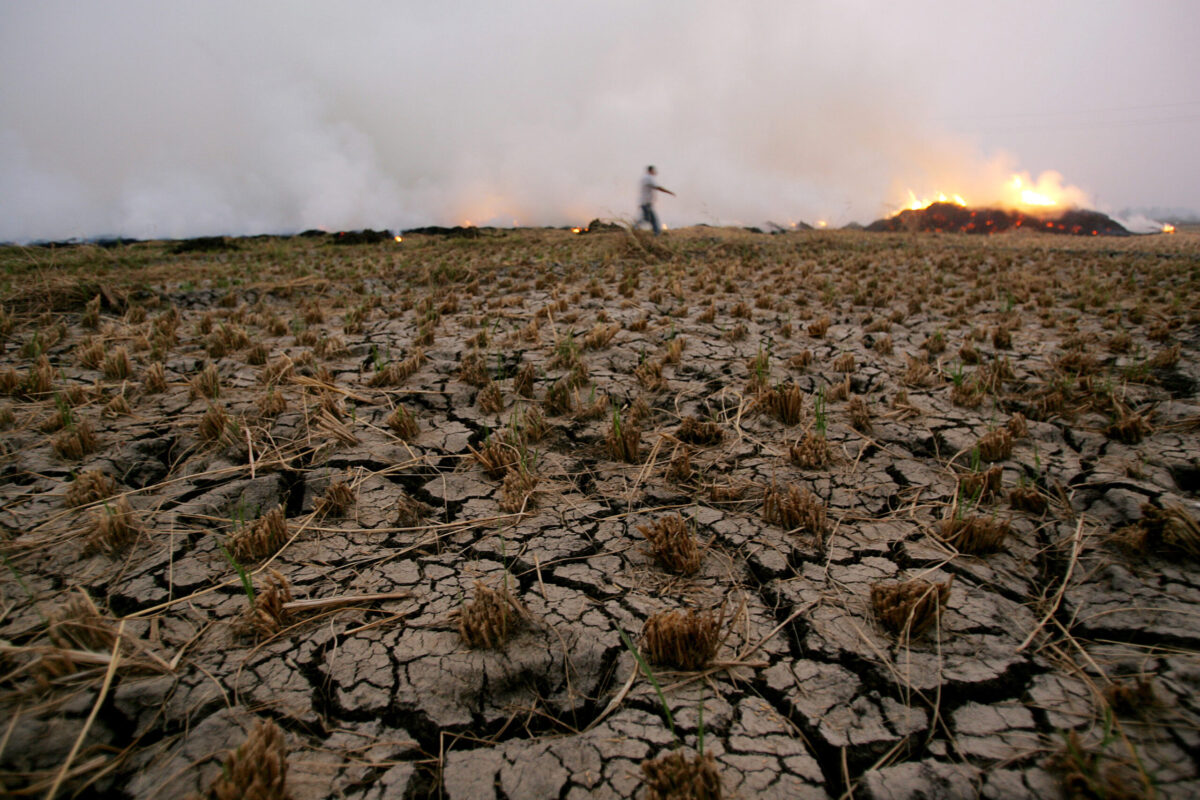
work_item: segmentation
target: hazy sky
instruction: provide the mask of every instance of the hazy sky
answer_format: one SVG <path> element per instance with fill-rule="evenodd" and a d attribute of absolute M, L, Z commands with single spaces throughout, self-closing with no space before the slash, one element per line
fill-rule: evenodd
<path fill-rule="evenodd" d="M 1166 2 L 876 2 L 542 1 L 474 2 L 27 2 L 0 0 L 0 241 L 117 234 L 145 237 L 449 224 L 562 224 L 635 215 L 637 179 L 649 162 L 679 198 L 662 197 L 658 207 L 667 224 L 873 220 L 897 208 L 912 191 L 958 193 L 977 204 L 999 199 L 1009 173 L 1057 171 L 1083 202 L 1106 211 L 1145 206 L 1200 208 L 1200 2 Z"/>

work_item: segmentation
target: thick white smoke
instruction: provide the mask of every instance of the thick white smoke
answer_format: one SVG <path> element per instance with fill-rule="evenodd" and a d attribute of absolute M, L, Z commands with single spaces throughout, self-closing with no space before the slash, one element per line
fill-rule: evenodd
<path fill-rule="evenodd" d="M 984 185 L 1013 165 L 1003 157 L 983 159 L 973 146 L 937 133 L 920 86 L 911 79 L 925 67 L 897 34 L 908 12 L 881 9 L 877 3 L 692 2 L 563 4 L 545 1 L 436 3 L 143 2 L 37 3 L 4 5 L 0 42 L 0 240 L 118 235 L 159 237 L 447 224 L 562 224 L 634 214 L 636 180 L 649 162 L 679 198 L 665 198 L 660 210 L 668 222 L 869 221 L 894 209 L 907 187 L 922 190 L 972 179 Z"/>

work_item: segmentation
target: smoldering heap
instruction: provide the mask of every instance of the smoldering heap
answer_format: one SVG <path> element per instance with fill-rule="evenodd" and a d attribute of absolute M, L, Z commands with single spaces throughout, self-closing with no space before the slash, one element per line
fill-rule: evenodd
<path fill-rule="evenodd" d="M 893 216 L 872 222 L 866 229 L 873 232 L 895 232 L 910 231 L 933 232 L 953 232 L 987 234 L 1019 229 L 1026 229 L 1049 233 L 1090 236 L 1128 236 L 1131 232 L 1110 217 L 1097 211 L 1078 209 L 1049 212 L 1042 214 L 1026 211 L 995 209 L 978 209 L 947 202 L 938 202 L 921 209 L 907 209 Z"/>

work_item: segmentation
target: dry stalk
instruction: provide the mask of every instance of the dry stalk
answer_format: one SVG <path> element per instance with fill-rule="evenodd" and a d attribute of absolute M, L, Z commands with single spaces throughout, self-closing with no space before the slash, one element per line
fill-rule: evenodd
<path fill-rule="evenodd" d="M 202 441 L 209 442 L 219 441 L 225 431 L 229 421 L 228 416 L 223 407 L 216 405 L 210 405 L 202 416 L 198 425 L 198 433 Z"/>
<path fill-rule="evenodd" d="M 993 466 L 985 471 L 968 473 L 959 477 L 959 496 L 984 501 L 993 499 L 1000 496 L 1002 492 L 1002 477 L 1003 471 L 1000 466 Z"/>
<path fill-rule="evenodd" d="M 647 391 L 654 392 L 664 388 L 666 384 L 663 374 L 663 363 L 656 359 L 647 359 L 634 369 L 634 375 L 640 386 Z"/>
<path fill-rule="evenodd" d="M 786 531 L 805 531 L 814 538 L 817 550 L 823 547 L 826 530 L 826 508 L 814 494 L 789 482 L 784 489 L 774 482 L 764 490 L 764 503 L 763 507 L 764 519 L 769 523 L 778 525 Z"/>
<path fill-rule="evenodd" d="M 832 454 L 825 436 L 808 431 L 792 445 L 788 449 L 789 461 L 802 469 L 812 470 L 821 468 L 832 462 Z"/>
<path fill-rule="evenodd" d="M 1130 678 L 1115 680 L 1103 689 L 1103 699 L 1114 712 L 1120 716 L 1147 719 L 1154 710 L 1160 707 L 1161 703 L 1150 680 L 1141 676 L 1134 676 Z"/>
<path fill-rule="evenodd" d="M 396 522 L 398 526 L 411 528 L 420 527 L 431 511 L 427 505 L 405 493 L 401 493 L 396 505 Z"/>
<path fill-rule="evenodd" d="M 478 580 L 474 583 L 474 598 L 460 610 L 458 629 L 461 637 L 468 646 L 474 648 L 496 648 L 504 644 L 520 622 L 528 613 L 523 606 L 509 591 L 506 580 L 499 591 L 491 589 Z"/>
<path fill-rule="evenodd" d="M 831 318 L 826 315 L 811 323 L 807 327 L 807 331 L 810 336 L 816 338 L 821 338 L 825 336 L 831 324 Z"/>
<path fill-rule="evenodd" d="M 640 445 L 641 431 L 632 413 L 628 415 L 626 420 L 622 423 L 619 412 L 614 409 L 611 425 L 606 433 L 606 442 L 610 453 L 614 458 L 629 463 L 640 463 Z"/>
<path fill-rule="evenodd" d="M 167 386 L 164 367 L 162 363 L 156 361 L 147 366 L 142 375 L 142 391 L 146 394 L 156 394 L 164 392 Z"/>
<path fill-rule="evenodd" d="M 128 401 L 123 392 L 114 396 L 104 407 L 102 411 L 102 415 L 107 416 L 123 416 L 132 414 L 132 409 Z"/>
<path fill-rule="evenodd" d="M 419 434 L 420 428 L 413 414 L 404 405 L 398 405 L 386 419 L 386 423 L 399 438 L 405 441 L 411 440 Z"/>
<path fill-rule="evenodd" d="M 710 421 L 703 422 L 692 416 L 683 417 L 680 425 L 675 434 L 676 438 L 685 443 L 706 446 L 719 444 L 722 438 L 722 432 L 718 423 Z"/>
<path fill-rule="evenodd" d="M 278 505 L 251 525 L 238 528 L 229 538 L 228 546 L 231 553 L 240 562 L 252 562 L 275 554 L 286 542 L 289 536 L 288 526 L 282 505 Z"/>
<path fill-rule="evenodd" d="M 703 669 L 714 657 L 720 644 L 720 634 L 724 621 L 724 609 L 719 617 L 710 610 L 699 612 L 689 609 L 664 612 L 651 616 L 642 627 L 643 650 L 653 663 L 687 671 Z"/>
<path fill-rule="evenodd" d="M 982 460 L 991 463 L 1009 458 L 1012 454 L 1013 440 L 1012 433 L 1006 428 L 1000 428 L 989 432 L 979 439 L 977 446 Z"/>
<path fill-rule="evenodd" d="M 135 541 L 140 531 L 134 512 L 127 498 L 123 495 L 115 500 L 93 510 L 85 552 L 103 552 L 113 555 L 118 554 Z"/>
<path fill-rule="evenodd" d="M 565 376 L 554 381 L 547 389 L 543 402 L 546 413 L 553 415 L 570 415 L 574 408 L 570 385 L 568 380 Z"/>
<path fill-rule="evenodd" d="M 790 358 L 788 363 L 791 368 L 799 370 L 803 370 L 812 364 L 814 356 L 811 350 L 804 350 Z"/>
<path fill-rule="evenodd" d="M 522 407 L 514 416 L 513 427 L 506 439 L 509 443 L 517 447 L 523 444 L 540 442 L 549 432 L 550 427 L 541 410 L 535 406 Z"/>
<path fill-rule="evenodd" d="M 398 383 L 401 382 L 417 372 L 426 362 L 426 358 L 424 350 L 418 346 L 413 349 L 408 357 L 396 365 L 396 379 Z"/>
<path fill-rule="evenodd" d="M 102 371 L 106 378 L 110 380 L 123 380 L 127 378 L 133 369 L 126 348 L 121 345 L 107 352 L 103 362 Z"/>
<path fill-rule="evenodd" d="M 1104 429 L 1104 435 L 1108 438 L 1122 443 L 1131 445 L 1140 443 L 1144 437 L 1152 433 L 1153 428 L 1144 416 L 1137 414 L 1132 414 L 1122 407 L 1118 407 L 1118 418 Z"/>
<path fill-rule="evenodd" d="M 1024 415 L 1019 412 L 1014 412 L 1007 423 L 1006 426 L 1014 439 L 1020 439 L 1029 436 L 1028 424 Z"/>
<path fill-rule="evenodd" d="M 932 369 L 926 361 L 911 356 L 907 357 L 907 366 L 904 374 L 902 380 L 905 385 L 916 388 L 927 386 L 932 380 Z"/>
<path fill-rule="evenodd" d="M 641 767 L 646 800 L 722 800 L 722 785 L 720 773 L 711 753 L 697 754 L 689 758 L 682 750 L 674 750 L 657 758 L 643 761 Z"/>
<path fill-rule="evenodd" d="M 774 387 L 763 398 L 769 413 L 785 425 L 790 426 L 798 424 L 803 416 L 803 407 L 804 393 L 797 384 L 791 382 L 787 384 Z"/>
<path fill-rule="evenodd" d="M 648 540 L 651 551 L 657 561 L 666 571 L 682 575 L 692 575 L 699 569 L 701 561 L 701 553 L 694 536 L 684 519 L 677 513 L 658 520 L 648 525 L 640 525 L 636 528 Z"/>
<path fill-rule="evenodd" d="M 270 351 L 268 347 L 260 342 L 251 347 L 245 354 L 245 359 L 246 363 L 252 366 L 262 366 L 267 363 Z"/>
<path fill-rule="evenodd" d="M 708 487 L 710 501 L 714 503 L 730 503 L 740 501 L 745 495 L 750 485 L 743 483 L 731 483 L 722 484 L 714 483 Z"/>
<path fill-rule="evenodd" d="M 580 392 L 577 388 L 573 394 L 573 398 L 571 402 L 573 409 L 572 415 L 576 420 L 585 421 L 603 418 L 612 406 L 611 398 L 606 394 L 599 394 L 593 391 L 586 401 L 580 396 Z"/>
<path fill-rule="evenodd" d="M 109 621 L 101 615 L 94 602 L 83 589 L 79 588 L 77 592 L 71 594 L 63 604 L 50 611 L 47 617 L 48 628 L 47 632 L 52 642 L 60 648 L 100 652 L 111 650 L 116 640 L 116 635 Z"/>
<path fill-rule="evenodd" d="M 832 385 L 827 394 L 827 398 L 829 402 L 836 402 L 848 399 L 851 395 L 851 376 L 846 375 L 843 381 L 837 383 Z"/>
<path fill-rule="evenodd" d="M 9 396 L 17 394 L 21 385 L 21 381 L 20 377 L 12 367 L 8 366 L 0 370 L 0 393 Z"/>
<path fill-rule="evenodd" d="M 295 363 L 288 355 L 284 354 L 266 364 L 259 372 L 259 382 L 268 386 L 275 386 L 288 380 L 295 373 Z"/>
<path fill-rule="evenodd" d="M 90 424 L 87 420 L 82 420 L 56 435 L 52 441 L 53 450 L 60 458 L 70 461 L 78 460 L 95 451 L 99 444 Z"/>
<path fill-rule="evenodd" d="M 582 345 L 584 350 L 595 349 L 602 349 L 608 346 L 615 335 L 621 330 L 621 326 L 615 323 L 608 325 L 601 323 L 597 323 L 583 339 Z"/>
<path fill-rule="evenodd" d="M 1016 510 L 1026 511 L 1032 514 L 1039 515 L 1044 514 L 1048 508 L 1048 502 L 1045 496 L 1040 493 L 1034 485 L 1018 485 L 1009 491 L 1008 499 L 1010 507 Z"/>
<path fill-rule="evenodd" d="M 342 516 L 355 503 L 356 497 L 354 491 L 345 480 L 338 480 L 330 483 L 323 494 L 314 505 L 314 511 L 318 517 L 335 516 Z"/>
<path fill-rule="evenodd" d="M 468 448 L 487 476 L 493 479 L 502 479 L 510 468 L 520 461 L 520 453 L 512 446 L 497 438 L 487 441 L 478 451 L 468 445 Z"/>
<path fill-rule="evenodd" d="M 288 800 L 289 795 L 286 789 L 287 765 L 287 750 L 284 734 L 273 721 L 259 721 L 253 728 L 242 745 L 226 757 L 221 773 L 208 790 L 205 800 Z"/>
<path fill-rule="evenodd" d="M 70 507 L 77 507 L 100 501 L 109 497 L 116 493 L 117 489 L 116 482 L 101 470 L 96 469 L 82 471 L 68 487 L 64 495 L 64 503 Z"/>
<path fill-rule="evenodd" d="M 1084 745 L 1078 731 L 1072 730 L 1067 733 L 1063 746 L 1046 759 L 1045 766 L 1060 775 L 1062 794 L 1066 800 L 1092 800 L 1097 797 L 1106 800 L 1143 800 L 1148 797 L 1132 766 L 1123 762 L 1112 759 Z"/>
<path fill-rule="evenodd" d="M 89 338 L 82 344 L 77 347 L 75 351 L 76 358 L 83 367 L 90 369 L 99 369 L 104 359 L 106 350 L 103 341 L 97 338 Z"/>
<path fill-rule="evenodd" d="M 343 445 L 352 446 L 359 444 L 359 440 L 349 427 L 338 418 L 340 414 L 340 407 L 335 406 L 335 402 L 331 393 L 323 393 L 322 398 L 322 408 L 316 419 L 316 429 L 332 437 Z M 338 412 L 332 411 L 331 406 L 338 407 Z"/>
<path fill-rule="evenodd" d="M 1174 368 L 1179 362 L 1181 355 L 1181 345 L 1177 343 L 1171 347 L 1160 351 L 1146 361 L 1146 365 L 1151 369 L 1158 370 L 1166 370 Z"/>
<path fill-rule="evenodd" d="M 680 363 L 683 351 L 686 345 L 686 339 L 680 335 L 671 340 L 667 347 L 667 351 L 663 358 L 664 362 L 676 365 Z"/>
<path fill-rule="evenodd" d="M 497 383 L 492 382 L 479 391 L 477 398 L 477 402 L 480 410 L 486 413 L 499 413 L 503 411 L 504 406 L 502 393 Z"/>
<path fill-rule="evenodd" d="M 955 405 L 966 408 L 977 408 L 983 401 L 985 393 L 976 380 L 964 380 L 951 386 L 950 393 L 951 400 Z"/>
<path fill-rule="evenodd" d="M 1171 505 L 1159 508 L 1147 503 L 1142 506 L 1143 518 L 1133 525 L 1126 526 L 1115 533 L 1118 542 L 1126 550 L 1137 555 L 1157 554 L 1166 556 L 1181 555 L 1200 560 L 1200 523 L 1180 505 Z"/>
<path fill-rule="evenodd" d="M 404 379 L 401 375 L 399 364 L 395 363 L 391 363 L 376 370 L 366 384 L 373 388 L 396 386 L 402 383 Z"/>
<path fill-rule="evenodd" d="M 192 400 L 201 397 L 211 399 L 219 398 L 221 386 L 219 373 L 215 364 L 209 362 L 200 373 L 190 381 L 190 396 Z"/>
<path fill-rule="evenodd" d="M 533 494 L 539 481 L 538 477 L 530 472 L 522 465 L 516 465 L 508 468 L 503 480 L 500 509 L 508 513 L 516 513 L 528 509 L 533 505 L 532 500 Z"/>
<path fill-rule="evenodd" d="M 941 538 L 961 552 L 973 555 L 983 555 L 999 551 L 1009 532 L 1009 523 L 978 516 L 969 516 L 961 518 L 944 519 L 940 524 Z"/>
<path fill-rule="evenodd" d="M 268 638 L 277 634 L 288 624 L 290 613 L 285 606 L 293 600 L 289 583 L 283 575 L 272 568 L 266 579 L 266 586 L 255 592 L 254 604 L 248 604 L 241 616 L 235 624 L 235 632 L 241 636 L 253 639 Z"/>
<path fill-rule="evenodd" d="M 266 418 L 275 418 L 287 410 L 287 401 L 283 394 L 275 385 L 255 397 L 255 405 L 261 415 Z"/>
<path fill-rule="evenodd" d="M 856 395 L 850 398 L 848 405 L 848 412 L 850 416 L 852 428 L 862 433 L 869 433 L 873 429 L 870 412 L 867 403 L 861 396 Z"/>
<path fill-rule="evenodd" d="M 673 451 L 665 476 L 668 481 L 677 484 L 684 484 L 691 480 L 695 474 L 691 462 L 688 447 L 677 444 Z"/>
<path fill-rule="evenodd" d="M 463 355 L 460 362 L 459 379 L 465 383 L 478 388 L 482 388 L 492 381 L 488 372 L 485 357 L 481 352 L 474 350 Z"/>
<path fill-rule="evenodd" d="M 948 601 L 953 577 L 942 583 L 934 583 L 921 579 L 915 579 L 904 582 L 882 582 L 872 585 L 870 600 L 873 613 L 884 629 L 903 640 L 915 639 L 936 623 Z"/>
<path fill-rule="evenodd" d="M 530 363 L 525 363 L 517 372 L 513 380 L 513 391 L 520 396 L 531 399 L 534 395 L 534 383 L 536 376 L 536 368 Z"/>

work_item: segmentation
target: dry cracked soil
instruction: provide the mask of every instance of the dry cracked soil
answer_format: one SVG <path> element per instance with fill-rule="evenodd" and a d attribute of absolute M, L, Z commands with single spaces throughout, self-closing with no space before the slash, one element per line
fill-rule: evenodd
<path fill-rule="evenodd" d="M 658 240 L 621 231 L 456 231 L 352 245 L 324 235 L 2 249 L 0 400 L 0 791 L 11 797 L 507 798 L 660 797 L 900 798 L 1193 797 L 1200 795 L 1200 383 L 1200 234 L 1122 238 L 751 232 L 697 227 Z"/>

